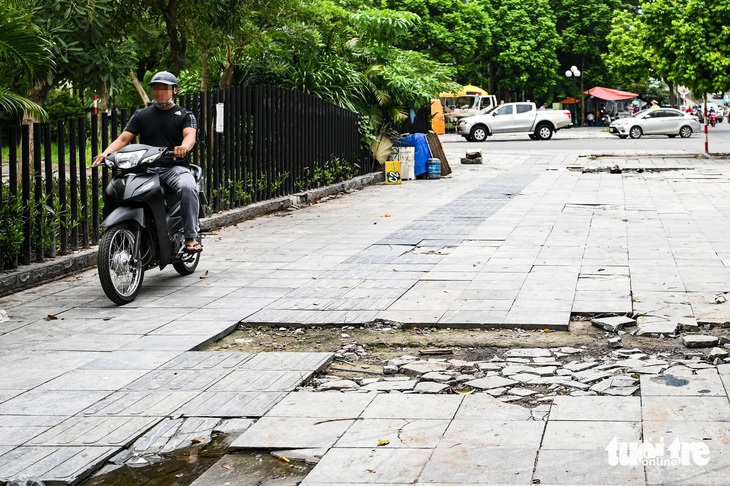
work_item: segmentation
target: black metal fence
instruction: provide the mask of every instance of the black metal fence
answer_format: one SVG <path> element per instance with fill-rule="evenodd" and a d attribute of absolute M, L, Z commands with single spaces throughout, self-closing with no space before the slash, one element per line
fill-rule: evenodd
<path fill-rule="evenodd" d="M 272 86 L 230 87 L 228 89 L 180 97 L 179 104 L 195 113 L 199 123 L 198 140 L 192 154 L 192 162 L 203 167 L 209 214 L 338 182 L 376 170 L 377 164 L 361 142 L 357 114 L 310 95 Z M 100 224 L 103 211 L 103 190 L 111 175 L 106 167 L 90 168 L 92 157 L 100 152 L 121 133 L 133 111 L 125 109 L 58 122 L 53 125 L 46 123 L 0 128 L 0 270 L 25 265 L 96 244 L 100 237 Z"/>

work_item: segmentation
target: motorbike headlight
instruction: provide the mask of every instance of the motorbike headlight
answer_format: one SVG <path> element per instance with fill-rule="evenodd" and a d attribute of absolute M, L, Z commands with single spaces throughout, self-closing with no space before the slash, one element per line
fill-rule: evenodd
<path fill-rule="evenodd" d="M 146 151 L 144 150 L 138 150 L 140 151 L 127 152 L 119 153 L 115 154 L 115 162 L 117 167 L 121 169 L 130 169 L 137 166 L 139 164 L 142 157 Z"/>

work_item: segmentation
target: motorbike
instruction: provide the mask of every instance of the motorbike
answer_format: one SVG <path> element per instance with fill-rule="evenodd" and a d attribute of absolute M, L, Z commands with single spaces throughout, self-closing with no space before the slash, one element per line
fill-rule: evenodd
<path fill-rule="evenodd" d="M 715 127 L 717 123 L 717 114 L 714 112 L 712 112 L 708 114 L 708 120 L 709 124 L 713 127 Z"/>
<path fill-rule="evenodd" d="M 186 252 L 181 215 L 181 202 L 178 193 L 161 183 L 158 174 L 148 169 L 157 166 L 163 166 L 172 162 L 172 152 L 167 148 L 136 144 L 131 144 L 107 156 L 103 163 L 112 170 L 112 177 L 105 190 L 105 218 L 102 223 L 105 230 L 100 241 L 98 251 L 98 272 L 102 288 L 107 297 L 117 305 L 123 305 L 132 302 L 140 292 L 146 270 L 156 267 L 163 269 L 169 264 L 182 276 L 191 275 L 196 269 L 200 260 L 200 252 L 192 253 Z M 200 198 L 199 216 L 203 216 L 202 168 L 191 164 L 190 168 L 198 185 Z"/>

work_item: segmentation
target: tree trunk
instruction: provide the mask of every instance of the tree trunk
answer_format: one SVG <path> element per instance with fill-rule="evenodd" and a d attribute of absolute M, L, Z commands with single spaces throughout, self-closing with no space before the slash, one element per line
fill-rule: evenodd
<path fill-rule="evenodd" d="M 669 102 L 670 106 L 674 107 L 678 107 L 677 96 L 674 83 L 671 81 L 667 80 L 665 81 L 669 89 Z"/>
<path fill-rule="evenodd" d="M 149 102 L 149 98 L 145 90 L 139 81 L 134 71 L 130 68 L 129 74 L 132 82 L 143 102 L 146 106 Z"/>
<path fill-rule="evenodd" d="M 209 62 L 207 49 L 203 46 L 201 49 L 201 92 L 208 92 L 209 80 Z"/>
<path fill-rule="evenodd" d="M 166 5 L 164 0 L 158 0 L 157 4 L 162 13 L 165 20 L 167 34 L 170 47 L 170 64 L 167 70 L 178 76 L 185 66 L 185 59 L 187 44 L 185 37 L 180 33 L 178 25 L 178 9 L 180 0 L 169 0 Z"/>
<path fill-rule="evenodd" d="M 220 88 L 225 88 L 231 85 L 232 81 L 233 73 L 237 60 L 243 50 L 244 46 L 238 46 L 233 50 L 230 45 L 227 46 L 226 63 L 225 67 L 220 83 Z"/>
<path fill-rule="evenodd" d="M 493 65 L 490 61 L 487 65 L 488 87 L 488 93 L 491 94 L 495 94 L 494 71 Z"/>
<path fill-rule="evenodd" d="M 45 78 L 40 78 L 35 81 L 31 90 L 27 98 L 32 101 L 41 106 L 43 106 L 50 90 L 50 86 Z M 35 143 L 34 136 L 33 124 L 39 121 L 34 117 L 26 112 L 23 115 L 22 123 L 30 125 L 29 136 L 29 152 L 30 156 L 29 167 L 34 168 L 34 144 Z M 17 174 L 22 178 L 22 161 L 18 160 Z"/>

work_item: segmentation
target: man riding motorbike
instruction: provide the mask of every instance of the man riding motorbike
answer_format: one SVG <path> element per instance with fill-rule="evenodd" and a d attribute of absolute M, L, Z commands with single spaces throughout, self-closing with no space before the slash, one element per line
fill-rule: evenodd
<path fill-rule="evenodd" d="M 202 251 L 204 247 L 198 242 L 199 224 L 199 202 L 197 185 L 193 175 L 188 168 L 189 160 L 188 154 L 196 142 L 197 122 L 194 114 L 175 104 L 175 96 L 178 92 L 178 80 L 171 72 L 161 71 L 154 75 L 150 82 L 153 100 L 150 106 L 136 112 L 130 119 L 121 135 L 115 140 L 100 154 L 94 157 L 92 165 L 97 166 L 103 162 L 107 155 L 120 149 L 131 143 L 138 134 L 140 138 L 140 143 L 153 146 L 167 147 L 173 154 L 173 162 L 165 166 L 150 168 L 158 173 L 160 181 L 178 192 L 181 199 L 181 213 L 186 253 L 196 253 Z"/>

